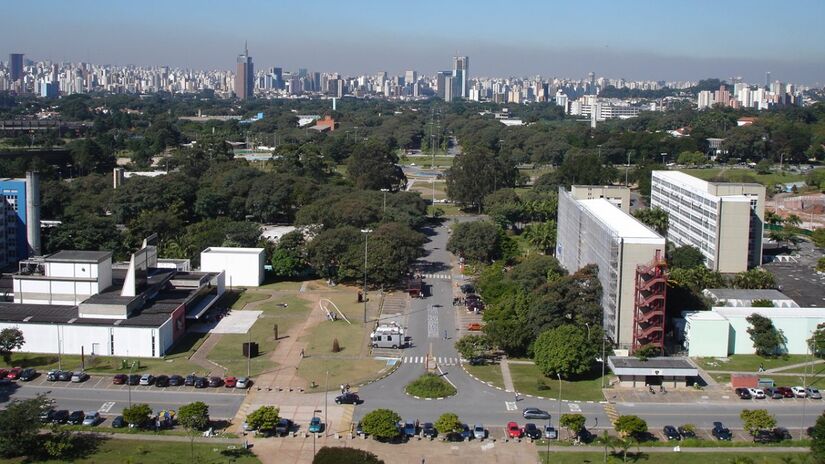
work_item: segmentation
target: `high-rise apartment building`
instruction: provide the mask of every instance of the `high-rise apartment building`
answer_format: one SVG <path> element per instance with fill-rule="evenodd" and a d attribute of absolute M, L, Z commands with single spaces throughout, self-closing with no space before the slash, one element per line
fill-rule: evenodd
<path fill-rule="evenodd" d="M 23 62 L 24 54 L 18 53 L 13 53 L 9 55 L 10 61 L 10 78 L 12 82 L 22 79 L 23 75 Z"/>
<path fill-rule="evenodd" d="M 469 58 L 466 56 L 453 56 L 452 85 L 452 97 L 466 99 L 469 95 L 469 74 L 468 76 Z"/>
<path fill-rule="evenodd" d="M 242 100 L 253 97 L 254 87 L 254 68 L 252 59 L 248 54 L 248 48 L 245 44 L 245 49 L 243 54 L 238 56 L 237 63 L 234 86 L 234 89 L 236 97 Z"/>
<path fill-rule="evenodd" d="M 452 101 L 452 73 L 449 71 L 439 71 L 436 75 L 436 95 L 446 101 Z M 449 85 L 449 89 L 447 88 Z"/>
<path fill-rule="evenodd" d="M 0 268 L 13 264 L 30 256 L 41 254 L 40 237 L 40 189 L 38 173 L 28 172 L 25 179 L 18 179 L 0 178 L 0 235 Z"/>
<path fill-rule="evenodd" d="M 605 198 L 579 199 L 572 192 L 559 188 L 556 257 L 564 268 L 572 273 L 592 263 L 598 266 L 598 279 L 602 287 L 603 325 L 608 336 L 620 348 L 629 350 L 634 342 L 634 315 L 636 311 L 636 273 L 638 268 L 655 261 L 665 252 L 665 239 L 630 215 L 624 212 Z M 587 190 L 586 186 L 573 189 L 579 194 L 586 194 Z"/>
<path fill-rule="evenodd" d="M 653 171 L 651 185 L 651 207 L 663 209 L 669 216 L 667 238 L 677 246 L 689 245 L 699 249 L 705 258 L 705 264 L 709 269 L 725 273 L 736 273 L 761 264 L 762 256 L 762 241 L 764 225 L 765 186 L 753 183 L 720 183 L 708 182 L 678 171 Z"/>

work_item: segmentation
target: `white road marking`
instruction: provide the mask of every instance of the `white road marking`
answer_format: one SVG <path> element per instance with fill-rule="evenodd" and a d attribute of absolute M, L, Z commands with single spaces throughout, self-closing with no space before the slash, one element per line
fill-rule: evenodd
<path fill-rule="evenodd" d="M 580 406 L 576 403 L 568 403 L 569 408 L 571 412 L 577 412 L 575 413 L 581 412 L 581 410 Z"/>
<path fill-rule="evenodd" d="M 107 403 L 103 403 L 101 407 L 99 408 L 98 412 L 103 413 L 108 413 L 112 408 L 115 404 L 115 402 L 105 402 Z"/>
<path fill-rule="evenodd" d="M 517 406 L 516 402 L 505 401 L 505 403 L 507 411 L 513 411 L 517 410 Z"/>
<path fill-rule="evenodd" d="M 427 311 L 428 333 L 428 338 L 434 339 L 434 338 L 440 338 L 439 329 L 438 314 L 437 310 L 433 305 L 429 305 Z"/>

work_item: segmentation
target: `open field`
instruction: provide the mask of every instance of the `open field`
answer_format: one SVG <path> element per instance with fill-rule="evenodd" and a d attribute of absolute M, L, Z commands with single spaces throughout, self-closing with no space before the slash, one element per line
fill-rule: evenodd
<path fill-rule="evenodd" d="M 521 394 L 528 394 L 556 398 L 558 394 L 559 380 L 545 377 L 534 364 L 510 364 L 509 366 L 515 388 Z M 594 401 L 605 400 L 601 388 L 601 376 L 593 379 L 574 381 L 561 381 L 561 398 L 565 400 Z"/>
<path fill-rule="evenodd" d="M 464 367 L 469 373 L 483 381 L 492 383 L 494 385 L 503 388 L 504 383 L 499 364 L 488 364 L 481 366 L 472 366 L 466 363 Z"/>
<path fill-rule="evenodd" d="M 758 174 L 755 170 L 740 168 L 724 168 L 694 169 L 681 169 L 679 170 L 693 176 L 706 180 L 724 179 L 729 182 L 756 182 L 764 185 L 769 188 L 779 184 L 801 181 L 805 179 L 805 175 L 785 172 L 773 172 L 769 174 Z"/>
<path fill-rule="evenodd" d="M 749 372 L 757 373 L 761 365 L 765 369 L 772 369 L 805 362 L 809 360 L 809 357 L 804 355 L 788 355 L 784 357 L 771 358 L 767 358 L 755 355 L 732 355 L 727 358 L 715 358 L 711 357 L 703 358 L 693 358 L 704 370 L 720 371 Z"/>
<path fill-rule="evenodd" d="M 738 457 L 746 457 L 752 459 L 754 464 L 779 464 L 787 462 L 802 462 L 807 453 L 756 453 L 750 452 L 734 453 L 718 452 L 700 453 L 645 453 L 635 454 L 635 447 L 628 452 L 627 462 L 634 463 L 657 464 L 693 464 L 697 462 L 704 464 L 728 464 Z M 551 452 L 548 461 L 547 453 L 539 450 L 539 461 L 561 464 L 601 463 L 604 459 L 604 452 Z M 621 455 L 612 457 L 608 454 L 608 462 L 622 462 Z M 796 459 L 793 461 L 784 460 L 789 457 Z"/>

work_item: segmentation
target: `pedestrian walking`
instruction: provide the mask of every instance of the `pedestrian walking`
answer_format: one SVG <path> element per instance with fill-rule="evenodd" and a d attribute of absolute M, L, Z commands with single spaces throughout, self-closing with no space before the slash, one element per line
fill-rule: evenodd
<path fill-rule="evenodd" d="M 444 340 L 447 340 L 448 338 L 447 331 L 445 328 L 444 333 Z"/>
<path fill-rule="evenodd" d="M 305 356 L 305 354 L 304 349 L 301 349 L 300 353 L 300 357 L 302 360 Z"/>
<path fill-rule="evenodd" d="M 344 384 L 342 384 L 341 383 L 340 388 L 342 394 L 345 393 L 344 386 Z"/>

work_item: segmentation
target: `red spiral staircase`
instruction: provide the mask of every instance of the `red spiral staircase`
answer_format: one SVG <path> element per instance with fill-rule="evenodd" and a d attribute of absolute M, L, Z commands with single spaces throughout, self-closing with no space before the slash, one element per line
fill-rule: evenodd
<path fill-rule="evenodd" d="M 636 275 L 634 321 L 632 353 L 644 346 L 651 345 L 659 347 L 664 353 L 665 316 L 667 277 L 667 266 L 660 250 L 657 250 L 654 260 L 650 264 L 637 266 Z"/>

